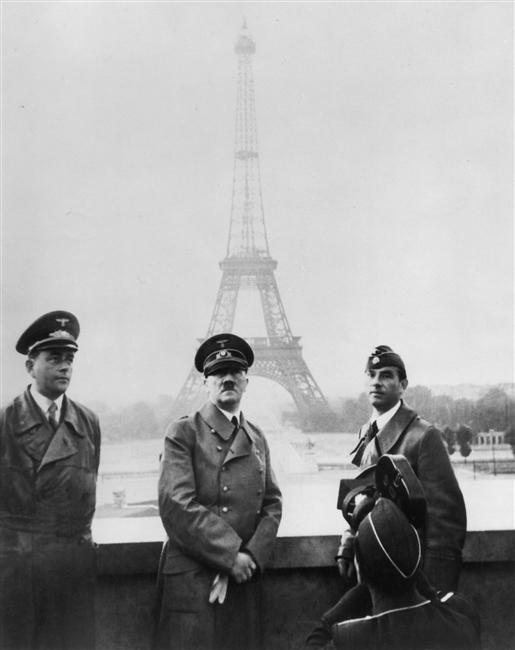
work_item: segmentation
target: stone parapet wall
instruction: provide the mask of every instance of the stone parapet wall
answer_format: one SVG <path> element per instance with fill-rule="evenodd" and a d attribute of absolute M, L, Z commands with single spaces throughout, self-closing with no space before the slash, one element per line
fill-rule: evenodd
<path fill-rule="evenodd" d="M 319 615 L 331 606 L 340 597 L 341 585 L 334 564 L 334 556 L 338 543 L 338 536 L 308 536 L 304 537 L 282 537 L 278 539 L 273 560 L 263 579 L 263 632 L 266 650 L 301 650 L 305 637 Z M 150 646 L 156 597 L 156 577 L 161 547 L 161 542 L 100 544 L 97 551 L 98 578 L 97 599 L 97 650 L 148 650 Z M 471 600 L 481 614 L 483 635 L 483 650 L 512 650 L 515 632 L 515 531 L 472 531 L 467 534 L 460 591 Z"/>

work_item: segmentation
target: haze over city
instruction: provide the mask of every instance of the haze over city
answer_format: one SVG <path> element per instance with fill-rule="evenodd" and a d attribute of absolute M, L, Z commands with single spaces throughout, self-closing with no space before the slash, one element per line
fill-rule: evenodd
<path fill-rule="evenodd" d="M 305 362 L 328 398 L 360 393 L 366 356 L 376 344 L 389 344 L 403 354 L 412 384 L 493 384 L 513 381 L 513 7 L 511 3 L 42 3 L 3 3 L 2 106 L 2 208 L 1 399 L 4 404 L 28 383 L 21 356 L 13 350 L 20 331 L 45 311 L 64 309 L 77 313 L 82 327 L 71 394 L 82 402 L 101 401 L 113 404 L 177 394 L 191 366 L 197 340 L 206 334 L 221 276 L 218 264 L 226 252 L 232 187 L 237 60 L 233 49 L 245 17 L 256 46 L 254 72 L 263 201 L 271 254 L 278 262 L 276 277 L 293 334 L 302 337 Z M 265 333 L 254 297 L 243 295 L 234 330 L 244 337 Z M 284 399 L 285 391 L 271 384 L 265 390 Z"/>

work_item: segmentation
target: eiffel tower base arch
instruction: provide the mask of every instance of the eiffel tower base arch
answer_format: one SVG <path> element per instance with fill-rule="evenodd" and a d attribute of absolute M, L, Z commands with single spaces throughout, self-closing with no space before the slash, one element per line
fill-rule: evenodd
<path fill-rule="evenodd" d="M 297 413 L 294 423 L 304 432 L 336 431 L 336 416 L 330 408 L 312 376 L 302 354 L 302 349 L 297 339 L 286 345 L 280 342 L 273 342 L 268 337 L 246 339 L 253 348 L 255 355 L 255 361 L 249 372 L 250 375 L 259 376 L 277 383 L 290 394 L 295 404 Z M 206 399 L 202 376 L 193 367 L 174 404 L 173 416 L 177 418 L 197 410 Z"/>

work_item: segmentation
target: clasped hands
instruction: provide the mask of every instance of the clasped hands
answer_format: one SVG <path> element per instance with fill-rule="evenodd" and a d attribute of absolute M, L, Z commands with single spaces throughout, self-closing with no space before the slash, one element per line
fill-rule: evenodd
<path fill-rule="evenodd" d="M 248 553 L 238 552 L 235 560 L 229 574 L 224 574 L 218 573 L 215 578 L 211 587 L 209 598 L 210 603 L 217 601 L 222 605 L 225 600 L 227 592 L 229 575 L 239 584 L 246 582 L 250 580 L 257 567 L 255 562 Z"/>
<path fill-rule="evenodd" d="M 231 577 L 239 584 L 250 580 L 257 567 L 255 562 L 249 554 L 244 552 L 238 552 L 235 560 L 230 572 Z"/>

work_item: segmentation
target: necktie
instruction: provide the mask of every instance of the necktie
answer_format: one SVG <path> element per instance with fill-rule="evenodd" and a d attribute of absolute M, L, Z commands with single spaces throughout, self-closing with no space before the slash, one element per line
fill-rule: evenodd
<path fill-rule="evenodd" d="M 358 446 L 354 458 L 352 459 L 352 463 L 359 467 L 366 448 L 369 442 L 374 439 L 378 432 L 378 427 L 376 421 L 373 421 L 369 426 L 365 434 L 358 444 Z"/>
<path fill-rule="evenodd" d="M 58 408 L 56 403 L 52 402 L 48 408 L 47 412 L 48 414 L 48 420 L 54 431 L 58 428 L 58 422 L 56 416 L 56 415 Z"/>
<path fill-rule="evenodd" d="M 369 426 L 365 435 L 365 445 L 366 445 L 375 437 L 378 432 L 378 428 L 377 423 L 376 421 L 373 421 Z"/>
<path fill-rule="evenodd" d="M 233 416 L 231 419 L 231 423 L 235 426 L 228 440 L 228 446 L 226 454 L 227 459 L 227 455 L 235 453 L 232 447 L 239 429 L 239 422 L 237 417 Z"/>

